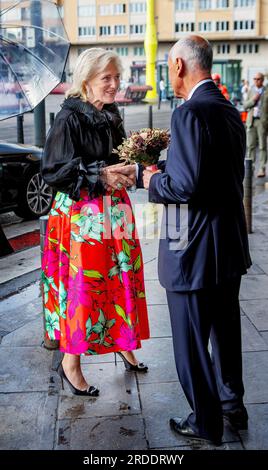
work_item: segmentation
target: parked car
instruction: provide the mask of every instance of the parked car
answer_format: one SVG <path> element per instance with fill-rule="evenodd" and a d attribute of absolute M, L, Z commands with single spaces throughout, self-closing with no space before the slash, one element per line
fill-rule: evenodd
<path fill-rule="evenodd" d="M 9 143 L 0 140 L 0 213 L 13 211 L 19 216 L 28 219 L 38 218 L 48 213 L 51 207 L 53 200 L 53 190 L 43 180 L 40 174 L 40 163 L 42 156 L 42 149 L 33 146 Z"/>

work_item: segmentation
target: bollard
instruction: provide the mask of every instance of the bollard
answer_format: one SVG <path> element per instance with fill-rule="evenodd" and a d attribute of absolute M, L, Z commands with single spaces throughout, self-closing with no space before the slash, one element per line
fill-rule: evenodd
<path fill-rule="evenodd" d="M 24 121 L 23 115 L 19 115 L 18 117 L 17 115 L 17 143 L 25 144 L 24 143 L 24 136 L 23 123 L 23 119 Z"/>
<path fill-rule="evenodd" d="M 54 112 L 50 112 L 49 115 L 49 123 L 50 127 L 52 127 L 54 123 L 55 118 L 55 114 Z"/>
<path fill-rule="evenodd" d="M 47 224 L 48 222 L 48 216 L 43 216 L 39 218 L 40 226 L 40 246 L 41 262 L 43 257 L 45 241 Z M 45 332 L 46 331 L 45 326 L 46 320 L 45 322 L 44 302 L 43 304 L 43 318 L 44 336 L 44 340 L 43 345 L 46 349 L 51 350 L 53 350 L 58 349 L 59 345 L 59 341 L 57 340 L 51 340 L 46 337 Z M 42 299 L 43 297 L 43 287 L 41 283 Z"/>
<path fill-rule="evenodd" d="M 153 127 L 153 110 L 152 105 L 149 105 L 148 110 L 148 128 L 152 129 Z"/>
<path fill-rule="evenodd" d="M 244 188 L 244 205 L 246 220 L 247 227 L 247 231 L 248 233 L 252 233 L 252 174 L 253 170 L 252 165 L 252 160 L 246 157 L 245 162 L 245 175 L 243 184 Z"/>

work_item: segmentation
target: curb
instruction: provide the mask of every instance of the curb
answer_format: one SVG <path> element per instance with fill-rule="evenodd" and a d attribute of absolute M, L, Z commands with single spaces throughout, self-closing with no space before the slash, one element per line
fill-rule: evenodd
<path fill-rule="evenodd" d="M 2 300 L 10 296 L 20 292 L 23 289 L 27 287 L 35 282 L 39 281 L 41 273 L 41 268 L 39 268 L 24 274 L 20 276 L 9 280 L 0 284 L 0 300 Z"/>

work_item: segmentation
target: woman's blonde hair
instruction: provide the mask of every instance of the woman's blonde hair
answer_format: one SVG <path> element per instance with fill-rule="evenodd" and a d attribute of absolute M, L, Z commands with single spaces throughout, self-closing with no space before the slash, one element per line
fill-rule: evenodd
<path fill-rule="evenodd" d="M 114 64 L 120 74 L 122 71 L 122 64 L 120 59 L 118 55 L 114 52 L 110 50 L 106 50 L 102 48 L 91 48 L 86 50 L 80 54 L 76 63 L 73 74 L 73 82 L 71 87 L 66 93 L 66 98 L 71 97 L 78 97 L 82 99 L 82 101 L 87 101 L 87 91 L 85 85 L 85 81 L 91 79 L 98 74 L 104 71 L 104 70 L 110 63 Z"/>

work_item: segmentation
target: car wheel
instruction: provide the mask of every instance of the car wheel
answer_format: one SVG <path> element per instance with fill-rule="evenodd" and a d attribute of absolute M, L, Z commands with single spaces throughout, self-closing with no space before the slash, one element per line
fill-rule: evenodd
<path fill-rule="evenodd" d="M 18 207 L 14 212 L 20 217 L 28 219 L 38 218 L 48 213 L 52 205 L 54 194 L 53 189 L 46 184 L 41 177 L 40 173 L 35 173 L 29 175 L 23 187 L 19 197 L 19 203 Z"/>

